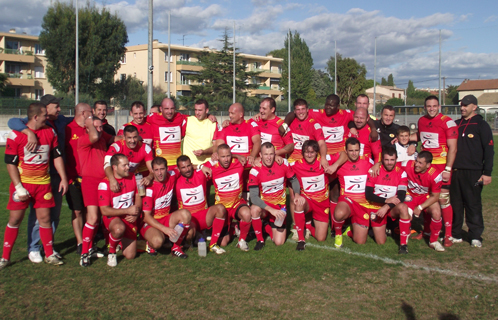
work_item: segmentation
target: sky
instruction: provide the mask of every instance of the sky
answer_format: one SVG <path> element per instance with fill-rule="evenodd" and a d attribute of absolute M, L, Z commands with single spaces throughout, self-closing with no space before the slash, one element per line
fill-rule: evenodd
<path fill-rule="evenodd" d="M 279 0 L 212 1 L 204 0 L 154 0 L 154 38 L 164 43 L 168 43 L 168 12 L 171 11 L 171 43 L 196 47 L 220 48 L 219 40 L 226 27 L 231 33 L 235 22 L 236 47 L 242 52 L 261 55 L 283 47 L 286 33 L 290 30 L 299 32 L 309 47 L 314 61 L 314 68 L 326 70 L 327 61 L 334 56 L 334 41 L 338 42 L 336 51 L 344 57 L 351 57 L 367 67 L 367 78 L 374 79 L 374 46 L 377 38 L 377 82 L 392 73 L 397 87 L 406 88 L 409 79 L 413 81 L 417 88 L 437 88 L 439 72 L 439 35 L 442 40 L 442 76 L 446 78 L 446 85 L 458 85 L 465 79 L 498 79 L 498 0 L 454 1 L 439 0 L 397 1 L 379 0 L 375 1 Z M 36 35 L 40 32 L 42 19 L 52 1 L 40 0 L 0 0 L 0 7 L 4 7 L 0 24 L 0 32 L 15 28 L 19 32 Z M 94 2 L 97 7 L 104 6 L 123 20 L 127 27 L 130 45 L 146 44 L 148 28 L 148 0 L 106 0 Z M 85 1 L 80 1 L 80 6 L 85 6 Z"/>

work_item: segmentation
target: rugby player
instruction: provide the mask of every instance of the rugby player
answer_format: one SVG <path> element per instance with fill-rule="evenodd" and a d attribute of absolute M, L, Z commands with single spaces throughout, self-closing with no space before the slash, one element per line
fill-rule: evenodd
<path fill-rule="evenodd" d="M 124 128 L 129 125 L 131 125 L 137 128 L 140 137 L 143 142 L 151 147 L 152 147 L 153 137 L 152 127 L 147 121 L 146 111 L 144 104 L 140 101 L 135 101 L 131 104 L 130 115 L 133 120 L 123 125 L 118 131 L 118 136 L 122 136 L 124 133 Z"/>

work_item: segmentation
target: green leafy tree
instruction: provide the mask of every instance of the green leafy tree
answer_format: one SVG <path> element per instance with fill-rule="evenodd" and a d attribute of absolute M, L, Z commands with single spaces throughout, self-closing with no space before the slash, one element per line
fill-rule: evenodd
<path fill-rule="evenodd" d="M 351 108 L 354 104 L 355 99 L 359 94 L 364 93 L 366 86 L 366 75 L 367 71 L 364 64 L 359 64 L 354 58 L 344 58 L 339 53 L 337 56 L 337 93 L 341 99 L 341 103 Z M 327 69 L 329 74 L 333 74 L 335 64 L 334 57 L 330 57 L 327 63 Z"/>
<path fill-rule="evenodd" d="M 369 79 L 365 80 L 365 87 L 366 89 L 373 88 L 374 86 L 374 80 L 372 79 Z M 378 82 L 375 83 L 378 85 L 380 85 L 380 83 Z"/>
<path fill-rule="evenodd" d="M 79 74 L 80 92 L 93 94 L 105 87 L 105 90 L 98 95 L 109 95 L 108 88 L 114 85 L 114 76 L 125 53 L 125 44 L 129 41 L 125 25 L 121 19 L 116 15 L 111 14 L 105 7 L 100 10 L 94 5 L 87 4 L 85 8 L 79 8 Z M 46 71 L 48 80 L 57 91 L 64 93 L 75 90 L 75 9 L 72 4 L 55 2 L 48 10 L 43 18 L 42 29 L 40 36 L 40 42 L 45 51 L 48 62 Z"/>
<path fill-rule="evenodd" d="M 393 77 L 392 73 L 390 74 L 389 75 L 387 81 L 387 85 L 389 86 L 393 86 L 393 87 L 395 86 Z"/>
<path fill-rule="evenodd" d="M 389 85 L 387 83 L 387 81 L 383 76 L 381 80 L 381 85 L 385 86 Z"/>
<path fill-rule="evenodd" d="M 390 98 L 385 104 L 385 105 L 398 106 L 404 106 L 404 100 L 400 98 Z"/>
<path fill-rule="evenodd" d="M 409 80 L 408 83 L 406 91 L 407 97 L 411 97 L 410 98 L 414 96 L 415 92 L 415 87 L 412 80 Z"/>
<path fill-rule="evenodd" d="M 325 97 L 333 92 L 332 82 L 328 74 L 322 70 L 318 70 L 312 69 L 311 88 L 314 92 L 316 97 L 318 98 Z"/>
<path fill-rule="evenodd" d="M 283 59 L 287 53 L 287 51 L 283 48 L 279 49 L 276 49 L 271 51 L 267 53 L 267 55 L 271 55 L 276 58 L 281 58 Z"/>
<path fill-rule="evenodd" d="M 8 77 L 7 74 L 3 73 L 0 73 L 0 95 L 3 95 L 5 91 L 7 88 L 7 81 Z"/>
<path fill-rule="evenodd" d="M 458 105 L 458 92 L 457 90 L 458 86 L 454 85 L 448 85 L 447 87 L 446 104 L 449 104 Z"/>

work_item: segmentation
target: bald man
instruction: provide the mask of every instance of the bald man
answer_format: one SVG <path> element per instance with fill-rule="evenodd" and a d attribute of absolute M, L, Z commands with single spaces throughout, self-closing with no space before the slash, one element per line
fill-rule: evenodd
<path fill-rule="evenodd" d="M 373 142 L 371 141 L 370 134 L 372 130 L 370 126 L 367 125 L 369 118 L 368 112 L 366 108 L 360 107 L 355 111 L 353 118 L 354 124 L 358 134 L 351 136 L 355 136 L 360 142 L 360 157 L 368 159 L 372 158 L 374 161 L 374 163 L 380 163 L 381 149 L 381 145 L 380 140 Z"/>

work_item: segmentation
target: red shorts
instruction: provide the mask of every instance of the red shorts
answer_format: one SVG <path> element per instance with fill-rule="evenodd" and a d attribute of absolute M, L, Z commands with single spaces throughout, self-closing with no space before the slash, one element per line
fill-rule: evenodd
<path fill-rule="evenodd" d="M 416 196 L 409 194 L 407 194 L 405 198 L 404 202 L 409 208 L 413 210 L 419 205 L 420 205 L 426 201 L 429 197 L 429 195 Z"/>
<path fill-rule="evenodd" d="M 350 217 L 353 224 L 355 223 L 364 226 L 368 227 L 370 222 L 370 209 L 367 208 L 361 205 L 355 201 L 347 197 L 348 196 L 341 195 L 338 200 L 338 203 L 343 202 L 347 203 L 350 209 L 351 213 Z"/>
<path fill-rule="evenodd" d="M 85 207 L 92 206 L 99 206 L 98 199 L 98 186 L 99 184 L 103 179 L 92 177 L 83 177 L 82 180 L 81 185 L 81 189 L 83 197 L 83 199 Z"/>
<path fill-rule="evenodd" d="M 199 229 L 198 231 L 206 230 L 207 229 L 212 228 L 207 226 L 206 219 L 207 213 L 209 209 L 203 209 L 205 210 L 201 210 L 195 213 L 191 213 L 191 223 L 194 223 Z"/>
<path fill-rule="evenodd" d="M 263 211 L 266 215 L 264 216 L 264 220 L 268 221 L 272 227 L 273 228 L 284 228 L 286 224 L 286 220 L 284 220 L 283 225 L 280 227 L 273 226 L 276 219 L 276 217 L 266 210 L 263 210 Z M 285 205 L 281 206 L 272 205 L 270 206 L 278 210 L 283 210 L 281 211 L 287 212 L 286 207 Z"/>
<path fill-rule="evenodd" d="M 28 191 L 31 197 L 27 200 L 23 202 L 19 200 L 14 200 L 13 197 L 17 193 L 14 185 L 11 182 L 9 189 L 9 200 L 7 206 L 7 210 L 23 210 L 29 207 L 29 203 L 33 203 L 33 208 L 51 208 L 55 206 L 55 204 L 51 188 L 51 183 L 42 185 L 23 183 L 23 187 Z"/>
<path fill-rule="evenodd" d="M 230 208 L 226 208 L 227 210 L 227 217 L 228 225 L 230 225 L 230 223 L 233 219 L 240 220 L 237 216 L 238 211 L 241 207 L 246 206 L 248 207 L 247 201 L 246 200 L 241 198 L 234 206 Z"/>
<path fill-rule="evenodd" d="M 309 211 L 307 212 L 312 212 L 312 218 L 315 220 L 322 222 L 329 222 L 330 204 L 330 202 L 327 198 L 327 200 L 322 202 L 318 202 L 309 198 L 305 196 L 304 196 L 307 201 L 309 206 Z"/>
<path fill-rule="evenodd" d="M 140 236 L 141 234 L 142 238 L 145 238 L 145 234 L 148 229 L 153 228 L 150 225 L 144 222 L 143 222 L 140 227 Z M 169 227 L 169 223 L 171 215 L 168 215 L 159 219 L 156 219 L 158 222 L 167 227 Z"/>
<path fill-rule="evenodd" d="M 388 216 L 390 219 L 390 210 L 388 210 L 388 211 L 384 216 L 383 218 L 376 217 L 376 219 L 372 220 L 370 220 L 370 223 L 372 227 L 381 227 L 386 225 L 387 224 L 387 220 Z M 378 210 L 372 210 L 370 211 L 375 213 Z"/>
<path fill-rule="evenodd" d="M 105 227 L 109 232 L 109 226 L 112 220 L 117 219 L 119 219 L 123 222 L 125 226 L 125 231 L 123 237 L 124 237 L 131 240 L 137 240 L 137 229 L 138 231 L 137 222 L 138 220 L 133 223 L 131 223 L 125 220 L 124 217 L 118 216 L 114 216 L 110 217 L 106 216 L 103 216 L 102 219 Z"/>
<path fill-rule="evenodd" d="M 445 170 L 446 165 L 444 164 L 431 164 L 431 166 L 436 168 L 437 170 L 441 171 L 441 172 Z M 452 172 L 450 172 L 450 177 L 448 181 L 442 181 L 442 188 L 447 189 L 449 189 L 449 185 L 451 184 L 451 178 Z"/>

